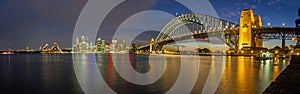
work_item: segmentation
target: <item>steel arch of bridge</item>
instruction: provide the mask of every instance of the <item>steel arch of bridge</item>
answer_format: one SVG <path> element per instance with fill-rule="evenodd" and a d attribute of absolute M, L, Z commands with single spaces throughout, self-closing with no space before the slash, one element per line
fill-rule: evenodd
<path fill-rule="evenodd" d="M 163 42 L 171 40 L 177 37 L 181 34 L 186 32 L 187 31 L 179 32 L 175 32 L 176 29 L 187 24 L 196 24 L 200 26 L 199 33 L 207 33 L 224 31 L 226 29 L 232 29 L 238 26 L 236 23 L 231 22 L 220 19 L 219 18 L 208 15 L 202 14 L 184 14 L 182 15 L 177 17 L 171 20 L 161 31 L 158 35 L 155 40 L 155 44 L 158 44 L 154 47 L 157 47 L 157 45 Z M 197 31 L 190 32 L 191 34 L 196 33 L 197 33 Z"/>

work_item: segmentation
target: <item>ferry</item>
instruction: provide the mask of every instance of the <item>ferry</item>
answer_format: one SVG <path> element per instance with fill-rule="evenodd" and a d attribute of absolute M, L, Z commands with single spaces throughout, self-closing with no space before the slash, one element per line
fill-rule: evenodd
<path fill-rule="evenodd" d="M 1 54 L 6 55 L 14 54 L 14 52 L 10 51 L 4 51 L 6 52 L 2 52 Z"/>
<path fill-rule="evenodd" d="M 274 55 L 271 53 L 267 52 L 265 53 L 257 54 L 255 57 L 256 60 L 273 60 L 274 59 Z"/>

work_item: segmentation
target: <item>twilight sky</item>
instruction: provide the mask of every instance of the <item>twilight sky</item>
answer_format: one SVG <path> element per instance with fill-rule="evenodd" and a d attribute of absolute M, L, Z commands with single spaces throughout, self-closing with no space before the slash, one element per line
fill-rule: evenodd
<path fill-rule="evenodd" d="M 52 44 L 56 40 L 62 48 L 67 47 L 71 47 L 73 34 L 75 26 L 77 19 L 87 0 L 0 0 L 0 49 L 6 49 L 10 48 L 15 49 L 23 49 L 27 46 L 33 49 L 37 49 L 40 45 L 44 45 L 46 43 Z M 240 11 L 246 8 L 252 8 L 255 14 L 261 15 L 263 21 L 263 25 L 265 25 L 269 22 L 273 26 L 281 26 L 282 23 L 289 27 L 295 27 L 294 21 L 298 18 L 297 13 L 299 7 L 300 9 L 300 0 L 232 0 L 209 0 L 215 9 L 220 18 L 233 22 L 239 23 L 239 19 Z M 159 3 L 162 1 L 166 3 L 172 0 L 153 0 L 153 3 L 147 5 L 149 9 L 153 8 L 160 9 L 168 9 L 180 14 L 185 13 L 186 9 L 180 8 L 175 4 L 171 3 L 167 6 L 161 6 Z M 147 33 L 138 37 L 146 39 L 156 35 L 157 33 L 144 32 Z M 274 43 L 281 42 L 279 41 L 267 41 L 263 44 L 268 47 L 274 47 Z M 108 40 L 110 39 L 104 37 L 108 35 L 110 31 L 104 32 L 97 36 L 103 37 Z M 141 42 L 149 40 L 138 40 Z M 295 42 L 287 41 L 289 43 L 293 43 Z M 111 26 L 112 28 L 115 26 Z"/>

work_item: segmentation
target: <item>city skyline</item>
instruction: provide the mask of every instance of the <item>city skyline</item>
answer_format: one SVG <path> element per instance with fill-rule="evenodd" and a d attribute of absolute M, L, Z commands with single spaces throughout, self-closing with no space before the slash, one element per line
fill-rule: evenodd
<path fill-rule="evenodd" d="M 36 49 L 41 45 L 48 43 L 58 42 L 60 44 L 61 48 L 72 47 L 72 36 L 77 18 L 82 9 L 87 1 L 85 0 L 76 0 L 56 1 L 48 0 L 44 1 L 34 0 L 25 0 L 21 1 L 11 0 L 4 0 L 0 2 L 0 32 L 2 36 L 0 39 L 1 44 L 0 49 L 23 49 L 28 46 L 31 48 Z M 236 1 L 232 4 L 233 0 L 230 0 L 226 2 L 222 2 L 221 0 L 209 0 L 215 9 L 220 18 L 230 21 L 239 23 L 239 16 L 240 11 L 246 8 L 252 8 L 256 14 L 261 15 L 263 22 L 264 27 L 269 23 L 271 23 L 271 26 L 281 26 L 283 22 L 287 27 L 293 27 L 295 26 L 294 22 L 297 18 L 297 11 L 300 6 L 298 1 L 289 2 L 286 0 L 262 0 L 240 1 Z M 185 10 L 174 6 L 160 6 L 158 2 L 154 0 L 153 5 L 149 5 L 149 8 L 161 8 L 159 9 L 168 8 L 173 9 L 173 14 L 184 14 L 187 12 Z M 138 42 L 147 42 L 148 44 L 150 38 L 156 36 L 154 35 L 159 33 L 147 32 L 151 35 L 147 37 L 141 37 L 141 39 L 137 39 Z M 273 40 L 271 41 L 266 41 L 264 44 L 267 46 L 274 47 L 276 42 L 278 46 L 281 41 Z M 107 33 L 102 33 L 97 36 L 102 38 L 106 40 L 111 40 L 110 37 L 104 37 L 110 34 L 108 29 Z M 291 41 L 286 43 L 296 43 Z M 142 25 L 137 27 L 143 27 Z M 280 15 L 273 15 L 278 14 Z"/>

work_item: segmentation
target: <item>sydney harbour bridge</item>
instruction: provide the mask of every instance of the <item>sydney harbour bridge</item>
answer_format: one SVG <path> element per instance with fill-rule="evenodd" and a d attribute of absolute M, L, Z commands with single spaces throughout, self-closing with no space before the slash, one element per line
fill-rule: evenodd
<path fill-rule="evenodd" d="M 147 50 L 152 53 L 152 49 L 157 51 L 161 51 L 163 46 L 170 43 L 181 40 L 190 39 L 206 39 L 211 36 L 216 37 L 224 42 L 230 49 L 234 49 L 238 53 L 243 47 L 256 48 L 262 48 L 263 41 L 273 39 L 282 40 L 281 45 L 284 50 L 285 46 L 285 40 L 298 40 L 300 37 L 300 28 L 294 27 L 287 27 L 283 26 L 279 27 L 270 27 L 272 26 L 263 27 L 261 17 L 258 15 L 254 15 L 252 9 L 246 9 L 241 12 L 240 20 L 240 24 L 238 24 L 224 20 L 211 16 L 203 14 L 185 14 L 177 17 L 173 19 L 161 30 L 159 34 L 155 39 L 156 40 L 151 40 L 150 44 L 138 48 L 142 50 Z"/>

